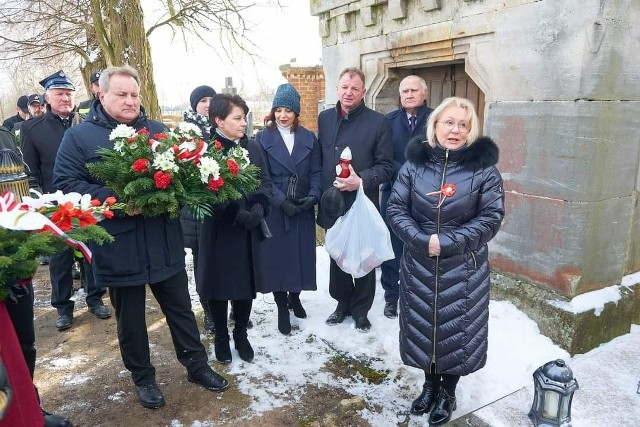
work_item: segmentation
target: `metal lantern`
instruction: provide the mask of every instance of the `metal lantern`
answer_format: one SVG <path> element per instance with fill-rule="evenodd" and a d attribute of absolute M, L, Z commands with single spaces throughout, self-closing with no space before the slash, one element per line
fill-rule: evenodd
<path fill-rule="evenodd" d="M 529 413 L 529 417 L 537 427 L 569 427 L 571 422 L 571 406 L 574 392 L 579 388 L 577 381 L 574 379 L 572 370 L 567 366 L 564 360 L 559 359 L 547 363 L 537 369 L 533 374 L 535 391 L 533 404 Z"/>
<path fill-rule="evenodd" d="M 29 189 L 28 176 L 26 175 L 23 163 L 20 157 L 15 151 L 8 149 L 2 149 L 0 152 L 0 194 L 6 191 L 12 192 L 18 200 L 22 197 L 29 195 Z"/>

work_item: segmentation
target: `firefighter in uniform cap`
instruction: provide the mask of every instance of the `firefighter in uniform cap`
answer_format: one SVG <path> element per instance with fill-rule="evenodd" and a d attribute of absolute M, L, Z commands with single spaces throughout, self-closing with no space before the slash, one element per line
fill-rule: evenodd
<path fill-rule="evenodd" d="M 79 123 L 79 114 L 74 112 L 75 87 L 62 69 L 40 81 L 45 90 L 45 98 L 47 102 L 46 113 L 23 124 L 21 131 L 21 145 L 25 163 L 31 168 L 29 173 L 45 193 L 55 192 L 53 185 L 53 169 L 57 153 L 65 131 L 72 126 Z M 61 331 L 71 327 L 73 317 L 74 303 L 71 299 L 73 286 L 72 268 L 75 262 L 73 251 L 70 249 L 50 258 L 49 269 L 52 289 L 51 294 L 51 305 L 57 309 L 58 317 L 55 323 L 56 328 Z M 87 293 L 86 300 L 89 311 L 101 319 L 110 318 L 111 312 L 101 301 L 106 290 L 96 285 L 89 265 L 84 261 L 87 283 Z"/>
<path fill-rule="evenodd" d="M 92 73 L 90 77 L 92 98 L 88 100 L 84 101 L 79 104 L 77 109 L 78 113 L 85 117 L 86 117 L 94 100 L 98 98 L 99 88 L 99 79 L 101 74 L 100 72 Z"/>

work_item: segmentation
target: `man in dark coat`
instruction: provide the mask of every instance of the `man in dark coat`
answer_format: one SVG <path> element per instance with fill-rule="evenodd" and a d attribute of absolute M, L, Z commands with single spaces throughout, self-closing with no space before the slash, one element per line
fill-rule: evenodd
<path fill-rule="evenodd" d="M 200 341 L 197 325 L 191 307 L 185 263 L 184 243 L 179 220 L 167 216 L 145 217 L 138 212 L 128 211 L 109 221 L 104 221 L 100 224 L 115 238 L 114 242 L 100 246 L 92 245 L 94 260 L 93 268 L 98 281 L 109 287 L 109 295 L 116 314 L 119 344 L 124 365 L 131 373 L 140 403 L 145 407 L 154 409 L 165 405 L 164 396 L 156 384 L 155 369 L 150 360 L 149 344 L 145 316 L 146 283 L 148 284 L 166 318 L 179 362 L 187 368 L 187 379 L 212 391 L 222 391 L 228 387 L 228 382 L 210 368 L 205 349 Z M 85 163 L 100 160 L 96 150 L 100 147 L 114 147 L 108 136 L 121 123 L 138 130 L 146 127 L 152 135 L 167 130 L 162 123 L 148 119 L 140 104 L 139 77 L 136 70 L 128 66 L 107 68 L 100 76 L 100 101 L 93 104 L 85 122 L 66 133 L 59 151 L 54 170 L 54 185 L 65 192 L 76 191 L 103 200 L 110 196 L 116 196 L 112 190 L 89 175 Z"/>
<path fill-rule="evenodd" d="M 21 146 L 25 162 L 30 169 L 29 174 L 44 193 L 52 193 L 56 190 L 53 185 L 53 171 L 55 159 L 64 134 L 72 126 L 78 123 L 78 117 L 74 110 L 75 86 L 61 69 L 39 82 L 45 88 L 45 96 L 48 102 L 46 113 L 23 123 L 21 127 Z M 49 267 L 51 286 L 51 305 L 56 308 L 58 315 L 55 325 L 59 331 L 71 328 L 75 303 L 71 298 L 73 289 L 73 280 L 72 271 L 75 260 L 72 249 L 68 249 L 50 258 Z M 110 311 L 101 301 L 106 290 L 96 285 L 88 263 L 86 264 L 87 276 L 87 292 L 86 301 L 90 311 L 102 320 L 111 317 Z"/>
<path fill-rule="evenodd" d="M 411 75 L 406 77 L 400 82 L 399 91 L 401 107 L 387 114 L 386 118 L 390 121 L 393 138 L 393 152 L 396 175 L 406 160 L 405 152 L 408 141 L 414 137 L 418 136 L 424 139 L 426 135 L 425 128 L 428 116 L 433 110 L 426 105 L 426 99 L 428 95 L 427 83 L 419 76 Z M 403 242 L 391 231 L 391 240 L 395 258 L 381 263 L 381 284 L 385 292 L 385 300 L 384 315 L 389 318 L 397 318 L 399 291 L 399 261 L 402 254 Z M 386 211 L 389 197 L 391 193 L 391 188 L 395 179 L 395 174 L 393 180 L 385 183 L 381 186 L 380 205 L 380 213 L 387 223 Z"/>
<path fill-rule="evenodd" d="M 348 210 L 355 200 L 358 188 L 362 185 L 366 196 L 378 207 L 379 186 L 393 177 L 394 172 L 391 130 L 389 123 L 383 115 L 372 110 L 364 105 L 365 87 L 365 77 L 361 70 L 354 68 L 347 68 L 340 74 L 337 93 L 338 102 L 335 108 L 321 112 L 318 119 L 318 138 L 321 146 L 323 165 L 322 170 L 323 192 L 333 185 L 342 192 L 345 200 L 345 206 Z M 334 260 L 330 260 L 330 295 L 339 302 L 337 308 L 327 319 L 327 323 L 331 325 L 342 323 L 347 315 L 354 317 L 356 329 L 362 332 L 369 332 L 371 325 L 366 315 L 373 304 L 375 293 L 375 270 L 361 278 L 354 278 L 340 269 Z M 336 178 L 336 168 L 341 154 L 346 147 L 350 148 L 352 160 L 350 167 L 350 176 L 346 178 Z M 329 228 L 333 225 L 326 212 L 321 197 L 317 223 L 324 228 Z"/>
<path fill-rule="evenodd" d="M 18 98 L 16 106 L 16 115 L 10 117 L 5 120 L 1 125 L 8 129 L 12 130 L 15 123 L 22 122 L 29 118 L 28 101 L 28 97 L 25 95 L 23 95 Z"/>

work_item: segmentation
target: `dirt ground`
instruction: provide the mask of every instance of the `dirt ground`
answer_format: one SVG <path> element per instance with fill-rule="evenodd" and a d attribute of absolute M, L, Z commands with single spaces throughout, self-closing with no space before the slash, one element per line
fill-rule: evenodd
<path fill-rule="evenodd" d="M 35 318 L 38 353 L 35 380 L 41 394 L 43 407 L 48 411 L 68 416 L 76 426 L 261 426 L 369 426 L 368 422 L 357 415 L 354 410 L 340 401 L 354 397 L 343 390 L 312 386 L 307 386 L 301 399 L 286 406 L 257 415 L 247 412 L 248 397 L 237 390 L 234 377 L 226 372 L 224 366 L 212 361 L 211 366 L 231 381 L 230 389 L 222 393 L 212 393 L 187 381 L 185 369 L 177 362 L 166 323 L 153 297 L 148 297 L 147 319 L 153 362 L 156 368 L 159 385 L 164 393 L 167 404 L 159 410 L 144 409 L 138 402 L 129 373 L 122 364 L 117 341 L 115 318 L 100 320 L 87 311 L 83 296 L 76 301 L 73 324 L 69 330 L 60 332 L 55 329 L 56 311 L 49 304 L 50 289 L 47 267 L 40 267 L 34 281 L 36 291 Z M 196 311 L 196 317 L 200 323 L 202 316 Z M 356 400 L 355 407 L 366 404 Z M 205 342 L 205 347 L 209 348 L 209 342 Z"/>

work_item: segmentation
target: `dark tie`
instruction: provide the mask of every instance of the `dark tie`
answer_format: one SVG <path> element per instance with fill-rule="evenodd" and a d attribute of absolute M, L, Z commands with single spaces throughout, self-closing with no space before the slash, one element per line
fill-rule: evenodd
<path fill-rule="evenodd" d="M 409 126 L 412 133 L 415 129 L 416 125 L 416 116 L 412 115 L 409 119 Z"/>

